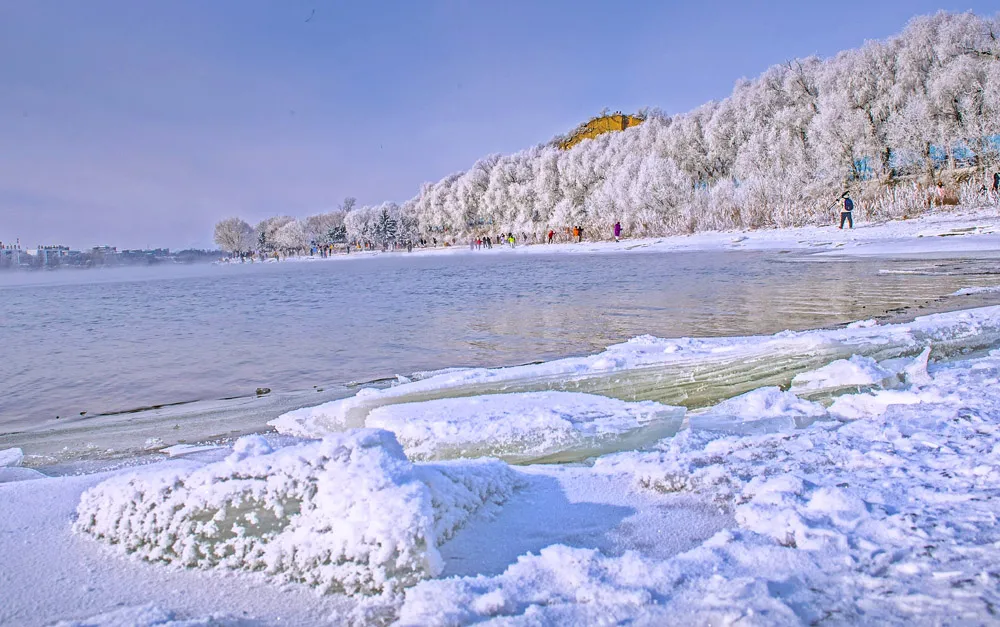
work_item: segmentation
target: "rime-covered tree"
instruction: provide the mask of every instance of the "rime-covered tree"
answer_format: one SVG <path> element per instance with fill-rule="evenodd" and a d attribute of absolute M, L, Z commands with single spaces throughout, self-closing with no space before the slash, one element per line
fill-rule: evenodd
<path fill-rule="evenodd" d="M 738 81 L 729 97 L 674 116 L 649 111 L 642 125 L 585 140 L 566 151 L 546 143 L 509 155 L 490 155 L 468 169 L 421 186 L 415 197 L 403 203 L 356 208 L 345 199 L 344 226 L 349 240 L 376 245 L 420 237 L 451 240 L 502 232 L 541 236 L 551 228 L 583 226 L 587 234 L 610 237 L 610 226 L 619 221 L 629 234 L 656 235 L 704 230 L 798 225 L 829 222 L 828 206 L 847 188 L 854 191 L 861 217 L 880 197 L 894 198 L 896 186 L 924 186 L 944 176 L 956 181 L 1000 166 L 1000 19 L 942 12 L 913 19 L 899 35 L 824 59 L 809 57 L 773 66 L 754 79 Z M 398 231 L 388 235 L 390 221 Z"/>
<path fill-rule="evenodd" d="M 269 253 L 279 250 L 276 239 L 277 232 L 284 226 L 289 223 L 294 221 L 294 218 L 287 216 L 278 216 L 263 220 L 254 229 L 256 237 L 257 250 L 261 253 Z"/>
<path fill-rule="evenodd" d="M 390 243 L 394 242 L 397 236 L 399 228 L 399 207 L 394 203 L 385 203 L 380 207 L 376 216 L 373 228 L 373 234 L 377 241 L 382 245 L 383 249 L 387 248 Z"/>
<path fill-rule="evenodd" d="M 276 249 L 288 255 L 299 253 L 309 248 L 310 243 L 310 239 L 302 222 L 295 219 L 284 224 L 276 230 L 273 238 L 273 242 Z"/>
<path fill-rule="evenodd" d="M 221 249 L 236 255 L 254 250 L 254 232 L 248 223 L 236 217 L 223 219 L 215 225 L 214 236 L 214 241 Z"/>

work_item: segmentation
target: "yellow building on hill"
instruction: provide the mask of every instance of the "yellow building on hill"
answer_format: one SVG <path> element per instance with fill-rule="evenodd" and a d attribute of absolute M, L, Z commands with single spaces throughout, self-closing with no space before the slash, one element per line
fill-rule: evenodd
<path fill-rule="evenodd" d="M 558 140 L 558 146 L 566 151 L 585 139 L 592 139 L 604 133 L 614 131 L 621 131 L 640 124 L 645 120 L 642 116 L 617 113 L 596 117 L 579 127 L 566 138 Z"/>

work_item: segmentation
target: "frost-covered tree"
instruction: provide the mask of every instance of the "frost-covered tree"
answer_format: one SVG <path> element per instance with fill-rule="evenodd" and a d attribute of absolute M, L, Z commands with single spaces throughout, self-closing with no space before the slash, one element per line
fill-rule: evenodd
<path fill-rule="evenodd" d="M 344 242 L 346 238 L 346 229 L 344 225 L 345 213 L 339 210 L 307 217 L 303 225 L 307 238 L 318 245 L 330 245 Z"/>
<path fill-rule="evenodd" d="M 294 221 L 294 218 L 287 216 L 279 216 L 266 219 L 260 222 L 255 228 L 257 250 L 263 254 L 277 251 L 279 248 L 276 240 L 277 232 L 287 224 Z"/>
<path fill-rule="evenodd" d="M 290 255 L 299 253 L 309 248 L 310 244 L 310 239 L 302 222 L 297 220 L 293 220 L 286 223 L 276 230 L 273 239 L 274 247 L 278 250 L 286 254 Z"/>
<path fill-rule="evenodd" d="M 216 223 L 214 233 L 214 241 L 220 248 L 234 255 L 252 251 L 254 246 L 254 232 L 248 223 L 236 217 L 232 217 Z"/>
<path fill-rule="evenodd" d="M 399 231 L 399 207 L 394 203 L 385 203 L 378 208 L 373 227 L 373 234 L 376 240 L 382 245 L 383 249 L 387 248 L 389 244 L 395 241 Z"/>
<path fill-rule="evenodd" d="M 958 181 L 1000 165 L 1000 19 L 942 12 L 913 19 L 900 35 L 825 59 L 810 57 L 773 66 L 756 78 L 738 81 L 729 97 L 674 116 L 648 110 L 642 125 L 584 140 L 567 151 L 548 143 L 508 155 L 489 155 L 468 169 L 422 185 L 415 197 L 403 203 L 356 208 L 345 199 L 343 224 L 348 240 L 378 245 L 420 237 L 451 240 L 510 231 L 529 237 L 580 225 L 590 237 L 610 237 L 611 225 L 620 221 L 628 234 L 655 235 L 713 229 L 754 228 L 829 222 L 828 207 L 846 188 L 854 191 L 861 215 L 878 204 L 878 216 L 893 215 L 886 207 L 900 197 L 918 197 L 920 193 L 896 194 L 895 186 L 919 187 L 945 176 Z M 264 242 L 271 242 L 271 230 L 257 228 Z"/>

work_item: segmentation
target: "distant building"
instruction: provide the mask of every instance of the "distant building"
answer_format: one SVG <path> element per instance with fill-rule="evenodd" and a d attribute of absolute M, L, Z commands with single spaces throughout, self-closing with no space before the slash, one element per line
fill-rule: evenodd
<path fill-rule="evenodd" d="M 70 249 L 65 246 L 40 246 L 35 250 L 34 255 L 39 259 L 42 266 L 47 267 L 59 264 L 64 257 L 68 257 L 70 253 Z"/>

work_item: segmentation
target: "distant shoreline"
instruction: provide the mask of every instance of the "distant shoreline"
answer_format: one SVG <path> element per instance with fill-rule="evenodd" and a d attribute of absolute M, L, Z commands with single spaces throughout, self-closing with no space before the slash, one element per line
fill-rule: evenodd
<path fill-rule="evenodd" d="M 328 257 L 312 256 L 297 256 L 253 262 L 258 264 L 339 261 L 374 258 L 389 255 L 396 257 L 447 255 L 572 254 L 602 254 L 632 252 L 763 251 L 788 250 L 828 256 L 901 256 L 914 255 L 977 256 L 987 253 L 1000 253 L 1000 208 L 993 206 L 972 208 L 959 207 L 934 210 L 912 219 L 877 223 L 859 222 L 854 229 L 841 230 L 834 226 L 811 226 L 739 231 L 715 231 L 637 239 L 622 238 L 620 242 L 606 241 L 586 241 L 575 243 L 498 245 L 472 250 L 468 244 L 427 248 L 416 248 L 412 251 L 354 251 L 349 254 L 338 253 Z M 237 260 L 223 263 L 241 264 Z"/>

